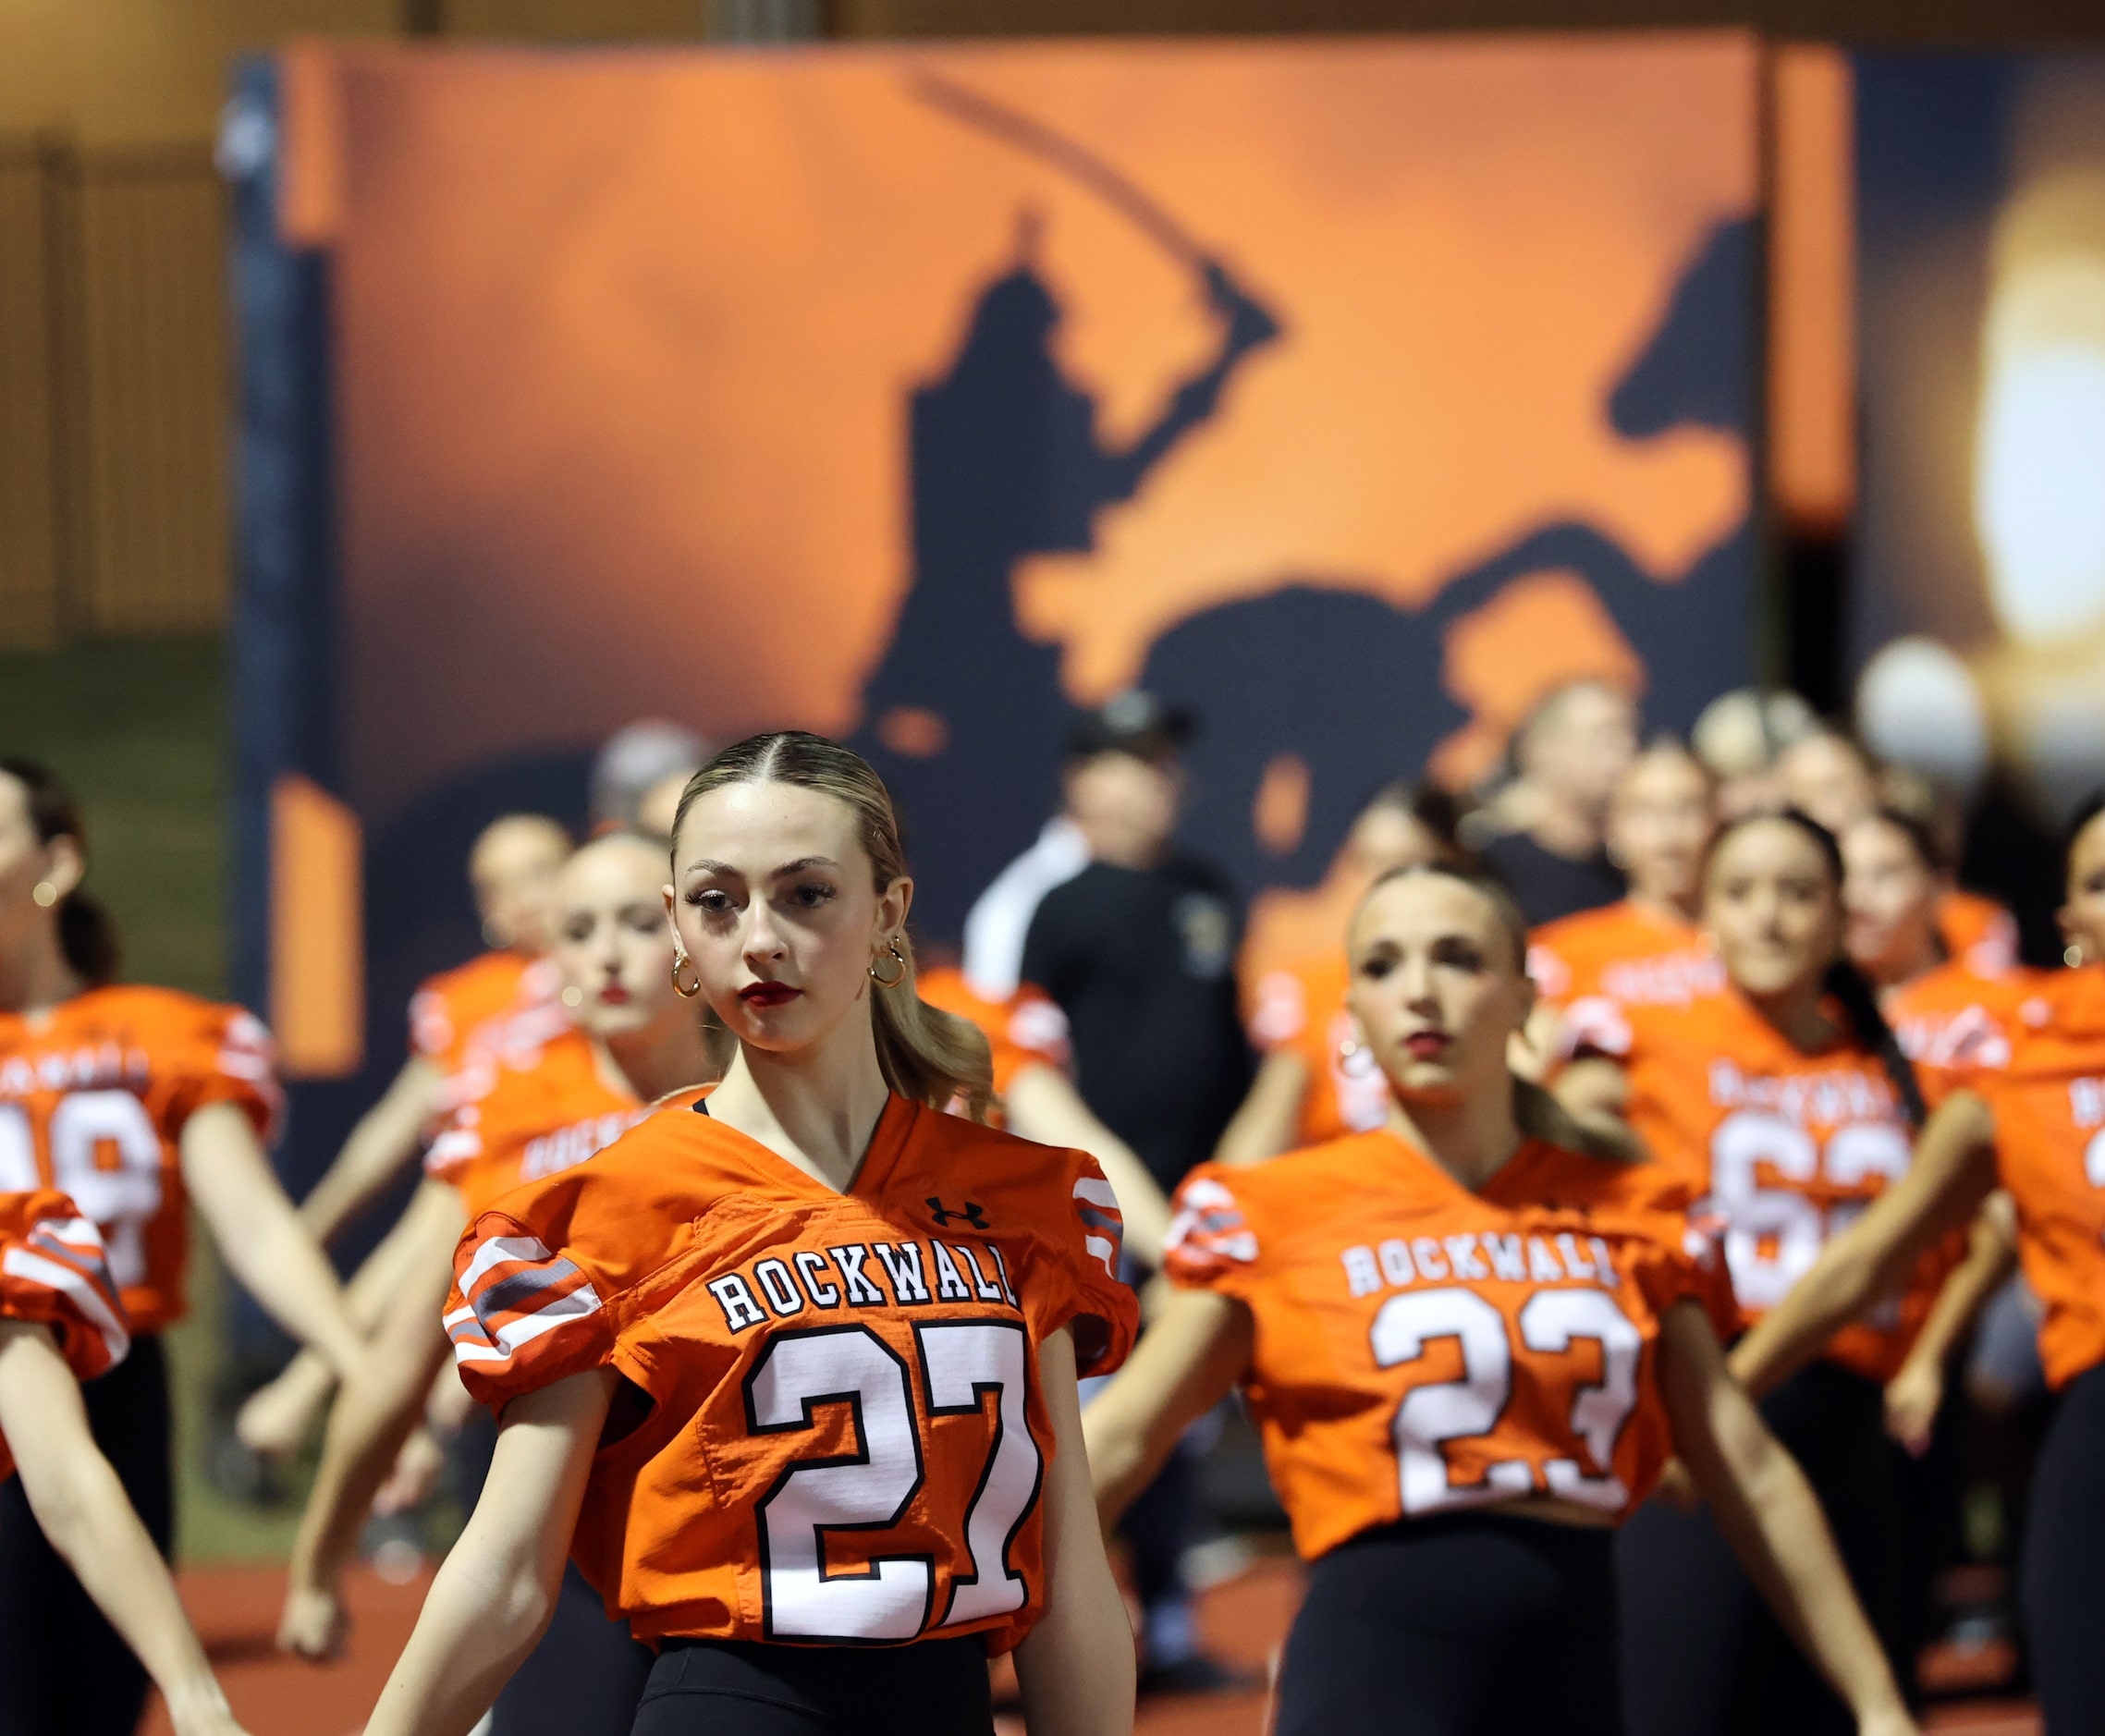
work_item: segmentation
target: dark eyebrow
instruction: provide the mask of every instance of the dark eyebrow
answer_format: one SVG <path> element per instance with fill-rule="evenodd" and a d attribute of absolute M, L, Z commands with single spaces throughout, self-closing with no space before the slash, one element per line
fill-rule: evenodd
<path fill-rule="evenodd" d="M 780 865 L 770 874 L 769 878 L 779 879 L 814 867 L 838 870 L 840 865 L 836 860 L 820 856 L 809 856 Z M 709 859 L 701 859 L 688 864 L 685 873 L 705 873 L 733 878 L 743 878 L 742 872 L 730 864 Z"/>

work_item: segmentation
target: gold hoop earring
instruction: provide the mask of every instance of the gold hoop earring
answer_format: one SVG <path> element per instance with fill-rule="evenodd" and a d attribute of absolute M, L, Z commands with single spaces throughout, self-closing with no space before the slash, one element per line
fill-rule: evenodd
<path fill-rule="evenodd" d="M 697 970 L 693 985 L 690 987 L 683 985 L 680 979 L 680 969 L 691 961 L 685 952 L 677 952 L 671 967 L 671 985 L 682 999 L 691 1000 L 702 995 L 702 986 Z"/>
<path fill-rule="evenodd" d="M 888 979 L 880 975 L 874 960 L 867 968 L 868 976 L 882 989 L 895 988 L 904 982 L 908 973 L 908 963 L 898 940 L 894 938 L 888 943 L 887 953 L 899 967 L 897 973 Z"/>
<path fill-rule="evenodd" d="M 36 883 L 32 890 L 32 899 L 37 906 L 43 909 L 50 909 L 58 903 L 61 895 L 55 884 L 47 880 L 43 880 Z"/>

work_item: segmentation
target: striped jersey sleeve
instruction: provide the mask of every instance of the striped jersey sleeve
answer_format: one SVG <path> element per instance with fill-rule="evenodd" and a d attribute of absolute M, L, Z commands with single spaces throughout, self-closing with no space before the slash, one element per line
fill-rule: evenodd
<path fill-rule="evenodd" d="M 1225 1177 L 1211 1165 L 1199 1168 L 1187 1177 L 1172 1199 L 1172 1216 L 1165 1248 L 1164 1271 L 1180 1287 L 1241 1293 L 1243 1279 L 1259 1256 L 1258 1239 Z"/>
<path fill-rule="evenodd" d="M 1068 1278 L 1068 1290 L 1058 1323 L 1072 1326 L 1079 1372 L 1084 1376 L 1108 1374 L 1121 1364 L 1131 1351 L 1138 1327 L 1137 1298 L 1120 1276 L 1124 1224 L 1115 1192 L 1094 1158 L 1076 1150 L 1066 1173 L 1067 1246 L 1061 1265 Z"/>
<path fill-rule="evenodd" d="M 609 1362 L 615 1336 L 603 1289 L 580 1261 L 562 1249 L 553 1249 L 522 1224 L 494 1211 L 478 1218 L 456 1250 L 456 1278 L 443 1320 L 462 1383 L 477 1400 L 496 1409 L 515 1397 Z"/>
<path fill-rule="evenodd" d="M 65 1194 L 50 1190 L 0 1197 L 0 1315 L 50 1327 L 76 1377 L 85 1380 L 106 1372 L 128 1354 L 130 1339 L 129 1324 L 106 1263 L 101 1234 Z"/>

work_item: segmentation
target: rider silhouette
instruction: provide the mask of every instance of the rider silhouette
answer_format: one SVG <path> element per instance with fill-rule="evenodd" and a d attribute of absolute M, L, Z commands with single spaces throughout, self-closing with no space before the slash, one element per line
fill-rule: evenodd
<path fill-rule="evenodd" d="M 1025 214 L 1018 264 L 982 289 L 964 340 L 947 376 L 913 392 L 909 420 L 913 577 L 887 650 L 864 689 L 864 722 L 856 744 L 875 762 L 908 814 L 952 814 L 941 857 L 920 863 L 915 912 L 929 934 L 954 936 L 971 899 L 1031 837 L 1055 805 L 1059 749 L 1071 712 L 1059 686 L 1059 648 L 1025 640 L 1015 622 L 1011 580 L 1019 561 L 1034 554 L 1085 553 L 1095 545 L 1097 513 L 1133 497 L 1149 473 L 1184 435 L 1214 415 L 1229 377 L 1244 356 L 1279 335 L 1279 324 L 1213 260 L 1199 265 L 1204 292 L 1220 333 L 1215 359 L 1177 387 L 1153 424 L 1128 446 L 1106 446 L 1097 436 L 1095 398 L 1062 374 L 1052 344 L 1062 311 L 1034 261 L 1034 223 Z"/>

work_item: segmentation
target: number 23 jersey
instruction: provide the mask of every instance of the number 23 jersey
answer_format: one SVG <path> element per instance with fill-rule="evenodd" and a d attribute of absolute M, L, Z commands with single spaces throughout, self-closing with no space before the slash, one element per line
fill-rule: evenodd
<path fill-rule="evenodd" d="M 492 1407 L 581 1371 L 611 1366 L 648 1400 L 648 1415 L 596 1454 L 571 1552 L 582 1571 L 638 1635 L 870 1644 L 981 1631 L 1005 1650 L 1037 1619 L 1046 1593 L 1040 1494 L 1054 1439 L 1038 1377 L 1036 1349 L 1050 1333 L 1072 1325 L 1080 1373 L 1108 1373 L 1123 1360 L 1138 1320 L 1133 1294 L 1115 1278 L 1120 1221 L 1110 1188 L 1087 1155 L 1031 1143 L 894 1097 L 883 1114 L 851 1192 L 838 1194 L 697 1107 L 665 1106 L 584 1165 L 507 1195 L 463 1237 L 446 1322 L 464 1384 Z"/>
<path fill-rule="evenodd" d="M 1655 1366 L 1661 1315 L 1683 1298 L 1722 1311 L 1723 1279 L 1701 1243 L 1683 1246 L 1683 1191 L 1650 1167 L 1605 1162 L 1532 1141 L 1474 1193 L 1395 1134 L 1378 1130 L 1245 1168 L 1202 1166 L 1177 1193 L 1164 1270 L 1181 1287 L 1211 1289 L 1247 1304 L 1255 1327 L 1244 1393 L 1262 1432 L 1268 1468 L 1303 1557 L 1314 1559 L 1365 1530 L 1404 1518 L 1545 1495 L 1620 1517 L 1646 1498 L 1672 1448 Z"/>
<path fill-rule="evenodd" d="M 36 1022 L 19 1014 L 0 1014 L 0 1192 L 53 1187 L 69 1195 L 99 1231 L 135 1330 L 156 1332 L 184 1314 L 189 1217 L 179 1160 L 182 1129 L 197 1109 L 223 1101 L 238 1106 L 263 1136 L 275 1119 L 280 1100 L 270 1038 L 260 1021 L 242 1009 L 154 987 L 125 985 L 92 989 L 63 1002 Z"/>

